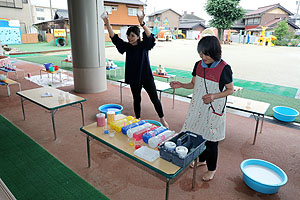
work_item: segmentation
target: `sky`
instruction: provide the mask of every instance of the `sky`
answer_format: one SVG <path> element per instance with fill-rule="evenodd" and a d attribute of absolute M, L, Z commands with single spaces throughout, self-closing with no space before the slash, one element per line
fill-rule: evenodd
<path fill-rule="evenodd" d="M 182 15 L 185 10 L 188 13 L 194 12 L 195 15 L 208 21 L 210 17 L 205 11 L 204 7 L 207 0 L 186 0 L 182 1 L 172 0 L 140 0 L 147 4 L 146 10 L 146 14 L 151 14 L 152 12 L 170 8 L 177 12 Z M 240 5 L 245 9 L 255 10 L 259 7 L 261 7 L 279 3 L 284 7 L 290 11 L 296 13 L 297 6 L 295 2 L 300 0 L 241 0 Z M 51 0 L 53 8 L 67 9 L 67 0 Z M 36 3 L 44 5 L 49 6 L 49 0 L 31 0 L 32 3 Z M 300 15 L 300 9 L 299 12 Z"/>
<path fill-rule="evenodd" d="M 182 15 L 185 10 L 189 15 L 192 11 L 197 16 L 206 20 L 207 21 L 211 18 L 205 11 L 204 7 L 207 1 L 208 0 L 186 0 L 182 1 L 170 0 L 140 0 L 147 3 L 146 13 L 151 14 L 152 12 L 170 8 Z M 290 11 L 294 13 L 296 13 L 296 7 L 297 9 L 296 0 L 241 0 L 239 5 L 245 9 L 255 10 L 259 7 L 261 7 L 279 3 L 284 7 Z M 300 15 L 300 11 L 299 9 L 299 13 Z"/>

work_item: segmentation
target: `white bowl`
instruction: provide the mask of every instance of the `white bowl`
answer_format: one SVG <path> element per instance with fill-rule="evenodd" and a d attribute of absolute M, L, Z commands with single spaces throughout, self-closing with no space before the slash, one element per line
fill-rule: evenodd
<path fill-rule="evenodd" d="M 172 151 L 176 148 L 176 144 L 174 142 L 170 141 L 166 141 L 164 144 L 164 145 L 166 148 L 167 149 L 171 151 Z"/>
<path fill-rule="evenodd" d="M 178 148 L 177 146 L 175 150 L 176 152 L 179 156 L 179 158 L 183 158 L 186 157 L 187 153 L 188 153 L 188 149 L 184 146 L 178 146 Z"/>
<path fill-rule="evenodd" d="M 7 76 L 2 74 L 0 74 L 0 81 L 2 81 L 6 80 Z"/>

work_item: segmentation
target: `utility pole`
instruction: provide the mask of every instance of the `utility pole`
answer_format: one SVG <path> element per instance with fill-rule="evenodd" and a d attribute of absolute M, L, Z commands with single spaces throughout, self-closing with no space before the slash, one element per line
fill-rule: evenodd
<path fill-rule="evenodd" d="M 53 18 L 52 9 L 52 4 L 51 0 L 49 0 L 50 2 L 50 8 L 51 20 L 55 19 Z"/>
<path fill-rule="evenodd" d="M 298 4 L 297 9 L 295 21 L 296 26 L 297 25 L 298 17 L 299 8 L 300 2 L 299 0 L 297 0 L 296 2 L 297 6 Z M 299 24 L 300 26 L 300 23 Z"/>

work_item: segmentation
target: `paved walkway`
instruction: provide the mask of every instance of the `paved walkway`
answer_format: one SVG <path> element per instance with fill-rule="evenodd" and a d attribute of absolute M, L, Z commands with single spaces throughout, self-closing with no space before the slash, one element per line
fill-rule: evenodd
<path fill-rule="evenodd" d="M 300 88 L 300 48 L 296 47 L 265 47 L 253 45 L 235 44 L 229 45 L 222 45 L 223 51 L 223 57 L 232 67 L 234 74 L 234 78 L 251 81 L 261 82 L 290 87 Z M 192 71 L 195 62 L 200 59 L 200 58 L 197 52 L 197 45 L 198 41 L 194 40 L 174 40 L 171 42 L 157 42 L 156 46 L 150 52 L 150 57 L 151 65 L 155 65 L 157 66 L 160 64 L 166 67 Z M 106 48 L 106 58 L 123 61 L 125 60 L 125 54 L 123 55 L 119 54 L 115 47 Z"/>

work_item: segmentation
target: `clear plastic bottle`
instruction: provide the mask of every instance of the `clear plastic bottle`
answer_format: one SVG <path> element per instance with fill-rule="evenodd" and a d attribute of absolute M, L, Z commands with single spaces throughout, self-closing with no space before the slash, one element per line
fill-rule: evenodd
<path fill-rule="evenodd" d="M 134 133 L 135 133 L 143 129 L 147 129 L 147 128 L 151 127 L 152 124 L 148 123 L 145 123 L 145 124 L 132 128 L 127 131 L 127 136 L 130 138 L 132 138 Z"/>
<path fill-rule="evenodd" d="M 169 138 L 175 134 L 175 131 L 168 130 L 163 132 L 162 133 L 157 135 L 158 136 L 153 137 L 148 140 L 148 143 L 151 148 L 155 148 L 161 143 Z"/>
<path fill-rule="evenodd" d="M 163 126 L 161 126 L 156 129 L 152 130 L 148 132 L 143 135 L 143 141 L 148 144 L 149 139 L 167 130 L 168 130 L 168 128 Z"/>
<path fill-rule="evenodd" d="M 126 135 L 127 135 L 127 132 L 128 130 L 138 126 L 146 123 L 146 121 L 142 120 L 141 121 L 127 125 L 123 127 L 122 128 L 122 133 Z"/>

